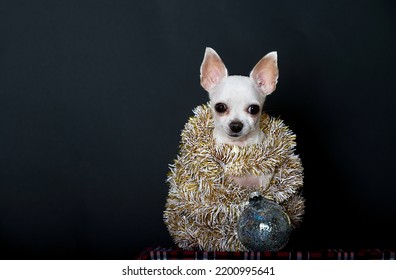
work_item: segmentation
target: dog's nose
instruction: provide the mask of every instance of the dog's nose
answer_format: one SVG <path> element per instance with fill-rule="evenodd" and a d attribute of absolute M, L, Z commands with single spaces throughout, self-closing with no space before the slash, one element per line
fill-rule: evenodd
<path fill-rule="evenodd" d="M 243 128 L 243 123 L 238 121 L 234 121 L 229 124 L 231 125 L 229 125 L 232 132 L 236 133 L 240 132 Z"/>

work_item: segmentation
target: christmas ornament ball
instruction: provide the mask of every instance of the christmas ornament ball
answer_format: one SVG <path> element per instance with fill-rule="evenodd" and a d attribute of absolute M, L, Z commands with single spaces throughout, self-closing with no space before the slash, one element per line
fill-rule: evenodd
<path fill-rule="evenodd" d="M 239 239 L 244 246 L 250 250 L 257 251 L 268 251 L 273 252 L 278 251 L 284 247 L 287 243 L 292 230 L 292 227 L 288 216 L 280 205 L 271 200 L 264 198 L 259 192 L 255 192 L 250 195 L 249 204 L 243 211 L 238 219 L 237 230 L 237 234 Z"/>

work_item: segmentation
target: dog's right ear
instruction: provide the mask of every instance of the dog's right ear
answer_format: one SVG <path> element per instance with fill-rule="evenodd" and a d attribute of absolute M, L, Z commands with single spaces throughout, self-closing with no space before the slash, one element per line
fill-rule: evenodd
<path fill-rule="evenodd" d="M 217 84 L 224 78 L 229 74 L 224 64 L 218 54 L 212 48 L 206 47 L 205 53 L 203 61 L 201 65 L 200 72 L 200 79 L 201 85 L 204 89 L 210 93 Z"/>

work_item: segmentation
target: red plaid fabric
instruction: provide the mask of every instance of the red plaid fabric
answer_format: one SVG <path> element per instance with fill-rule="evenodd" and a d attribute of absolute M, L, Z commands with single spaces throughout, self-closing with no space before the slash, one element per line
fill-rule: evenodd
<path fill-rule="evenodd" d="M 380 250 L 382 249 L 371 249 L 349 250 L 333 249 L 310 251 L 290 251 L 268 252 L 217 252 L 195 251 L 190 251 L 172 248 L 166 248 L 158 247 L 156 248 L 149 248 L 142 252 L 138 259 L 145 260 L 236 260 L 234 259 L 243 260 L 395 260 L 396 254 L 396 250 L 390 249 Z"/>

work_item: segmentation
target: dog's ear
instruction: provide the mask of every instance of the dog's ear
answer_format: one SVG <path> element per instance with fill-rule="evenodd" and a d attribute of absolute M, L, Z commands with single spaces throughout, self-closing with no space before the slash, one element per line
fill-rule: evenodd
<path fill-rule="evenodd" d="M 224 64 L 218 54 L 211 48 L 206 48 L 204 58 L 200 70 L 200 79 L 201 85 L 206 91 L 211 92 L 216 85 L 225 77 L 229 74 Z"/>
<path fill-rule="evenodd" d="M 260 90 L 262 94 L 267 95 L 271 94 L 275 90 L 279 74 L 277 63 L 277 52 L 270 52 L 261 59 L 256 65 L 253 69 L 250 74 L 250 78 L 252 78 L 255 83 Z"/>

